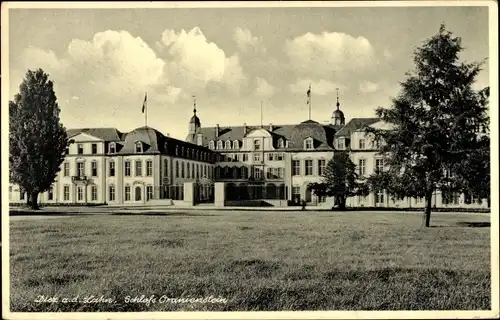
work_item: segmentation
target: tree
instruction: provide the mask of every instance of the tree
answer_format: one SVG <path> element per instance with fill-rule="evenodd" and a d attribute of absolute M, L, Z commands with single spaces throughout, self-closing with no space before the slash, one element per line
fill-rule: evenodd
<path fill-rule="evenodd" d="M 424 197 L 426 205 L 421 224 L 427 228 L 430 224 L 432 194 L 436 189 L 452 191 L 467 188 L 463 183 L 467 179 L 473 185 L 482 178 L 476 172 L 465 175 L 462 169 L 466 163 L 476 161 L 473 155 L 484 154 L 484 143 L 479 143 L 479 137 L 476 130 L 478 126 L 487 127 L 489 121 L 487 111 L 489 87 L 476 91 L 472 88 L 483 62 L 465 63 L 459 61 L 459 54 L 463 49 L 460 37 L 454 37 L 442 24 L 438 33 L 424 42 L 422 46 L 416 49 L 414 55 L 415 71 L 407 73 L 407 79 L 401 83 L 402 91 L 393 99 L 391 108 L 377 108 L 376 115 L 389 126 L 384 129 L 366 128 L 366 132 L 373 135 L 375 140 L 381 142 L 380 153 L 387 155 L 390 179 L 385 180 L 385 185 L 395 197 Z"/>
<path fill-rule="evenodd" d="M 346 206 L 346 198 L 358 195 L 364 195 L 368 194 L 368 190 L 365 184 L 360 180 L 356 170 L 356 166 L 352 161 L 347 152 L 336 152 L 331 160 L 327 164 L 321 183 L 310 183 L 307 187 L 319 196 L 334 196 L 339 209 L 343 210 Z"/>
<path fill-rule="evenodd" d="M 47 74 L 41 69 L 34 71 L 28 71 L 19 88 L 20 92 L 15 95 L 14 101 L 9 101 L 10 130 L 9 135 L 9 144 L 10 152 L 9 156 L 10 172 L 9 177 L 11 182 L 19 185 L 21 189 L 28 194 L 28 203 L 34 209 L 38 209 L 38 194 L 49 190 L 54 181 L 66 154 L 68 143 L 66 131 L 60 121 L 59 115 L 60 111 L 55 93 L 53 89 L 53 82 L 49 80 Z"/>

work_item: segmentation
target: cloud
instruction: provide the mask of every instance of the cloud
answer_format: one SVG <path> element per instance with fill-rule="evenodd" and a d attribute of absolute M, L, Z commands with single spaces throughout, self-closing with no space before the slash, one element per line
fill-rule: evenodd
<path fill-rule="evenodd" d="M 285 52 L 290 62 L 291 66 L 301 73 L 323 75 L 330 74 L 333 72 L 346 72 L 360 70 L 372 64 L 374 57 L 374 49 L 368 40 L 363 37 L 353 37 L 347 34 L 335 32 L 325 32 L 319 34 L 307 33 L 291 40 L 287 40 L 285 46 Z"/>
<path fill-rule="evenodd" d="M 260 97 L 268 98 L 272 96 L 276 92 L 276 88 L 272 85 L 266 80 L 262 78 L 257 76 L 255 79 L 255 94 Z"/>
<path fill-rule="evenodd" d="M 210 82 L 229 84 L 234 87 L 240 84 L 245 78 L 237 56 L 228 57 L 223 50 L 214 43 L 209 41 L 197 26 L 189 31 L 182 30 L 178 33 L 173 30 L 165 30 L 162 35 L 161 40 L 157 42 L 161 57 L 167 61 L 165 68 L 165 72 L 168 82 L 178 87 L 185 87 L 197 90 L 203 88 Z"/>
<path fill-rule="evenodd" d="M 262 43 L 262 37 L 255 37 L 252 35 L 250 30 L 238 27 L 234 30 L 233 37 L 239 50 L 243 52 L 266 53 L 266 49 Z"/>
<path fill-rule="evenodd" d="M 368 81 L 362 81 L 359 86 L 359 90 L 364 93 L 372 93 L 377 91 L 379 87 L 379 85 L 375 83 Z"/>
<path fill-rule="evenodd" d="M 346 90 L 347 86 L 322 79 L 318 81 L 314 81 L 308 78 L 304 79 L 299 79 L 294 83 L 289 85 L 289 90 L 293 93 L 297 93 L 306 95 L 309 85 L 311 85 L 311 91 L 312 95 L 318 95 L 323 96 L 335 92 L 336 88 L 339 88 L 339 90 Z"/>
<path fill-rule="evenodd" d="M 393 55 L 392 54 L 388 49 L 385 49 L 383 52 L 384 59 L 385 57 L 387 60 L 391 59 Z"/>

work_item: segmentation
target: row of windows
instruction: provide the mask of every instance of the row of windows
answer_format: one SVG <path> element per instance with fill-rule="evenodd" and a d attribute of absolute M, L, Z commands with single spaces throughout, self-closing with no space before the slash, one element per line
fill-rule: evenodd
<path fill-rule="evenodd" d="M 220 150 L 223 149 L 229 150 L 232 149 L 239 149 L 241 146 L 242 148 L 244 144 L 242 141 L 240 146 L 240 140 L 231 141 L 231 140 L 222 141 L 222 140 L 215 141 L 211 140 L 210 142 L 209 140 L 209 149 L 215 150 L 214 149 Z M 258 138 L 260 139 L 254 139 L 253 142 L 253 150 L 261 150 L 262 146 L 262 138 Z M 285 139 L 280 138 L 278 141 L 278 148 L 288 148 L 289 144 L 288 141 L 283 140 Z"/>
<path fill-rule="evenodd" d="M 86 201 L 84 193 L 84 186 L 76 186 L 76 201 Z M 98 201 L 98 185 L 92 185 L 90 192 L 90 201 Z M 114 185 L 110 185 L 108 188 L 108 197 L 109 201 L 116 201 L 116 189 Z M 70 185 L 63 185 L 63 201 L 70 201 Z M 125 201 L 131 201 L 131 189 L 130 185 L 125 185 L 124 191 L 125 197 Z M 146 186 L 146 201 L 153 198 L 153 186 Z M 142 190 L 140 187 L 136 187 L 135 200 L 141 200 L 142 196 L 141 194 Z M 53 189 L 51 188 L 48 192 L 48 199 L 49 201 L 53 200 Z M 24 201 L 25 194 L 24 192 L 20 192 L 20 199 Z"/>
<path fill-rule="evenodd" d="M 208 178 L 212 178 L 212 169 L 210 166 L 201 164 L 192 164 L 188 162 L 187 163 L 180 161 L 175 161 L 175 171 L 174 173 L 176 178 L 187 178 L 198 179 L 204 177 Z M 167 175 L 168 169 L 168 161 L 166 158 L 164 164 L 165 171 L 165 175 Z"/>
<path fill-rule="evenodd" d="M 249 160 L 249 154 L 245 153 L 239 154 L 240 153 L 235 153 L 233 154 L 220 154 L 219 157 L 219 161 L 224 162 L 248 162 Z M 284 153 L 267 153 L 267 157 L 268 161 L 283 161 L 284 157 Z M 261 160 L 261 153 L 256 153 L 254 154 L 253 155 L 253 161 L 256 162 L 260 162 Z"/>
<path fill-rule="evenodd" d="M 366 159 L 359 159 L 358 162 L 358 173 L 360 176 L 364 176 L 366 173 Z M 386 165 L 384 159 L 375 159 L 375 172 L 382 172 L 384 169 Z"/>
<path fill-rule="evenodd" d="M 342 150 L 346 149 L 346 139 L 344 138 L 339 138 L 337 141 L 337 148 L 338 150 Z M 368 145 L 366 140 L 364 139 L 359 139 L 358 142 L 357 146 L 353 146 L 361 150 L 367 149 Z M 378 141 L 374 141 L 369 145 L 374 149 L 378 149 L 381 147 L 381 143 Z"/>
<path fill-rule="evenodd" d="M 75 175 L 81 177 L 86 176 L 85 162 L 77 162 L 76 170 Z M 135 176 L 143 176 L 143 160 L 135 160 Z M 99 177 L 98 162 L 96 161 L 91 161 L 90 170 L 90 176 L 95 177 Z M 111 160 L 108 164 L 108 177 L 114 177 L 116 173 L 116 168 L 115 161 Z M 146 176 L 153 176 L 153 164 L 152 160 L 146 160 L 146 168 L 145 172 Z M 124 163 L 124 176 L 131 176 L 131 161 L 127 159 Z M 70 176 L 70 162 L 64 162 L 63 167 L 63 176 L 67 177 Z"/>
<path fill-rule="evenodd" d="M 314 161 L 311 159 L 306 159 L 308 160 L 304 160 L 304 175 L 306 176 L 310 176 L 315 175 L 314 172 Z M 301 174 L 301 161 L 299 160 L 292 160 L 292 175 L 295 176 L 300 176 Z M 324 159 L 321 159 L 317 160 L 317 176 L 321 176 L 324 174 L 326 166 L 326 160 Z"/>
<path fill-rule="evenodd" d="M 250 169 L 246 167 L 215 167 L 215 175 L 217 179 L 247 179 L 250 177 L 249 174 L 251 171 L 251 176 L 255 179 L 260 179 L 264 177 L 262 169 L 257 167 Z M 272 168 L 270 167 L 266 169 L 266 175 L 267 179 L 284 179 L 284 168 L 281 167 L 277 168 Z"/>

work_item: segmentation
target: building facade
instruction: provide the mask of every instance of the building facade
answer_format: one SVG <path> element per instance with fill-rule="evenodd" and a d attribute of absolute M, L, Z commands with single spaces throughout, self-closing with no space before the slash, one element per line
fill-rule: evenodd
<path fill-rule="evenodd" d="M 333 111 L 330 123 L 322 124 L 312 120 L 290 125 L 249 125 L 221 127 L 202 127 L 195 105 L 185 141 L 173 139 L 150 127 L 141 127 L 127 133 L 123 133 L 114 128 L 92 128 L 67 130 L 70 143 L 68 153 L 51 190 L 40 195 L 40 203 L 86 204 L 114 204 L 119 205 L 151 203 L 155 200 L 183 200 L 185 182 L 195 182 L 197 202 L 213 199 L 213 182 L 221 182 L 225 184 L 224 198 L 226 205 L 248 204 L 248 200 L 260 200 L 270 205 L 284 206 L 301 202 L 322 207 L 333 207 L 334 198 L 314 196 L 308 188 L 309 183 L 321 181 L 327 164 L 335 152 L 348 151 L 361 177 L 366 177 L 385 168 L 384 160 L 378 152 L 378 146 L 364 131 L 366 126 L 378 128 L 385 125 L 376 118 L 354 118 L 346 123 L 337 97 L 336 110 Z M 425 207 L 424 199 L 408 199 L 394 201 L 383 191 L 363 197 L 347 198 L 347 205 L 354 207 Z M 475 199 L 472 195 L 456 194 L 444 195 L 437 191 L 433 196 L 432 202 L 434 207 L 488 207 L 486 200 Z M 26 195 L 16 185 L 9 185 L 9 198 L 12 203 L 26 202 Z"/>

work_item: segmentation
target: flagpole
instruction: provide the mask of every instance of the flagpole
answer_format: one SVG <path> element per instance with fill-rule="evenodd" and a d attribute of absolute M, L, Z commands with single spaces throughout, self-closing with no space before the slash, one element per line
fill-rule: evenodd
<path fill-rule="evenodd" d="M 311 120 L 311 99 L 312 101 L 311 96 L 311 85 L 310 83 L 309 90 L 309 120 Z"/>
<path fill-rule="evenodd" d="M 144 100 L 145 106 L 145 125 L 147 128 L 147 116 L 148 112 L 147 101 L 147 91 L 145 94 L 145 102 Z"/>

